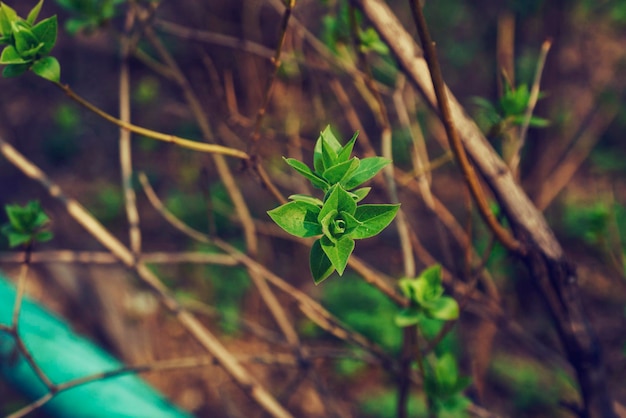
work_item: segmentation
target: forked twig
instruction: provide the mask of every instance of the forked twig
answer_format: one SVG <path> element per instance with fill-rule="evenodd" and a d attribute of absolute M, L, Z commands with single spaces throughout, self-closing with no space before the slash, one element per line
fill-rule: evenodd
<path fill-rule="evenodd" d="M 442 76 L 439 62 L 434 43 L 430 36 L 425 18 L 419 0 L 410 0 L 411 8 L 422 44 L 425 59 L 429 69 L 442 121 L 444 126 L 452 149 L 458 162 L 467 184 L 473 196 L 482 217 L 501 243 L 508 249 L 516 253 L 524 254 L 524 250 L 521 244 L 497 220 L 488 205 L 475 171 L 468 158 L 454 123 L 451 112 L 446 89 Z"/>

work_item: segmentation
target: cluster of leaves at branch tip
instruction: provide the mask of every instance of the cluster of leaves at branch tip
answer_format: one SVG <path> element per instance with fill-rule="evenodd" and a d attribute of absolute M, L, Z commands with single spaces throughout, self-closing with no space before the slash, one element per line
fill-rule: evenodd
<path fill-rule="evenodd" d="M 7 237 L 10 247 L 16 247 L 22 245 L 29 245 L 35 242 L 45 242 L 51 240 L 53 236 L 53 233 L 44 229 L 49 225 L 50 219 L 37 201 L 29 201 L 25 206 L 16 205 L 6 205 L 5 209 L 9 222 L 2 226 L 0 232 Z"/>
<path fill-rule="evenodd" d="M 514 89 L 505 77 L 504 82 L 504 92 L 502 96 L 495 105 L 487 99 L 480 97 L 475 97 L 472 99 L 474 103 L 479 109 L 478 119 L 483 121 L 482 125 L 489 137 L 497 137 L 504 133 L 512 126 L 520 126 L 524 124 L 531 94 L 527 84 L 522 84 Z M 546 119 L 532 115 L 528 126 L 536 128 L 544 128 L 550 125 L 550 122 Z M 540 93 L 538 98 L 543 98 L 544 94 Z"/>
<path fill-rule="evenodd" d="M 79 32 L 91 33 L 104 26 L 113 18 L 117 15 L 119 6 L 126 2 L 126 0 L 56 0 L 57 4 L 76 16 L 67 20 L 64 26 L 66 31 L 73 35 Z"/>
<path fill-rule="evenodd" d="M 315 283 L 318 284 L 330 276 L 335 270 L 342 275 L 355 246 L 355 240 L 372 237 L 378 234 L 392 222 L 399 208 L 399 204 L 357 204 L 369 194 L 371 187 L 357 187 L 371 179 L 391 161 L 381 157 L 372 157 L 361 159 L 354 157 L 350 158 L 358 133 L 343 147 L 328 126 L 320 135 L 314 149 L 313 170 L 301 161 L 291 158 L 285 158 L 286 163 L 309 180 L 313 187 L 320 189 L 326 194 L 322 200 L 312 196 L 298 194 L 288 197 L 292 201 L 268 212 L 269 216 L 285 231 L 301 238 L 321 236 L 313 245 L 310 254 L 310 267 Z"/>
<path fill-rule="evenodd" d="M 454 298 L 443 295 L 444 291 L 442 284 L 442 279 L 441 266 L 437 264 L 426 269 L 416 278 L 404 278 L 399 281 L 399 286 L 402 292 L 410 301 L 410 305 L 402 310 L 398 314 L 395 319 L 396 325 L 400 327 L 406 327 L 420 324 L 424 317 L 432 319 L 445 320 L 447 321 L 457 319 L 459 315 L 459 308 L 458 304 Z"/>
<path fill-rule="evenodd" d="M 6 45 L 0 55 L 0 65 L 6 65 L 2 73 L 4 77 L 13 77 L 18 76 L 31 69 L 36 75 L 54 82 L 60 82 L 60 66 L 56 58 L 49 55 L 56 42 L 57 36 L 57 19 L 56 15 L 42 20 L 35 24 L 44 1 L 40 0 L 28 14 L 26 19 L 19 17 L 14 9 L 4 3 L 0 2 L 0 45 Z"/>

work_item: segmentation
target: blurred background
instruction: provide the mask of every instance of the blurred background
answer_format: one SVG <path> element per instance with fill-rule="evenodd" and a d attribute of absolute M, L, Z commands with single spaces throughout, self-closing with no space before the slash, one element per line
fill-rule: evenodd
<path fill-rule="evenodd" d="M 427 0 L 425 10 L 448 86 L 499 152 L 506 153 L 507 140 L 518 128 L 514 95 L 532 87 L 543 41 L 552 40 L 542 73 L 540 97 L 521 157 L 520 183 L 545 216 L 578 269 L 585 308 L 600 339 L 614 397 L 626 402 L 626 284 L 624 264 L 626 247 L 626 149 L 622 143 L 626 125 L 626 3 L 619 0 L 495 1 Z M 191 139 L 206 138 L 171 67 L 174 61 L 187 80 L 216 142 L 246 151 L 273 67 L 271 60 L 278 40 L 283 10 L 280 0 L 150 2 L 46 0 L 40 16 L 58 15 L 61 30 L 53 53 L 62 65 L 61 81 L 106 112 L 119 115 L 121 45 L 129 10 L 135 10 L 141 35 L 129 58 L 131 119 L 137 125 Z M 507 317 L 519 327 L 501 326 L 491 332 L 479 317 L 467 311 L 437 349 L 455 353 L 463 375 L 474 378 L 466 396 L 492 412 L 515 417 L 570 417 L 579 401 L 575 379 L 565 360 L 549 315 L 522 265 L 491 240 L 477 213 L 468 212 L 463 180 L 451 158 L 442 126 L 401 72 L 385 44 L 373 34 L 363 47 L 391 119 L 394 166 L 408 180 L 399 183 L 399 198 L 412 231 L 432 258 L 458 277 L 464 277 L 464 249 L 445 225 L 456 224 L 462 230 L 471 221 L 471 239 L 479 255 L 488 253 L 485 263 Z M 150 265 L 180 299 L 238 356 L 250 359 L 245 365 L 297 416 L 394 417 L 397 387 L 392 377 L 364 353 L 323 331 L 299 312 L 293 299 L 279 295 L 305 345 L 322 353 L 309 364 L 317 371 L 310 376 L 293 366 L 265 363 L 254 355 L 276 351 L 278 330 L 243 267 L 191 262 L 157 262 Z M 344 1 L 299 0 L 296 5 L 282 52 L 282 61 L 262 125 L 260 155 L 270 177 L 284 194 L 315 193 L 289 169 L 280 157 L 295 157 L 311 165 L 314 141 L 328 123 L 344 142 L 358 129 L 357 155 L 382 154 L 375 104 L 359 72 Z M 52 84 L 29 73 L 16 79 L 0 79 L 0 134 L 84 206 L 125 244 L 129 241 L 119 166 L 118 128 L 83 109 Z M 29 295 L 71 322 L 75 330 L 130 364 L 204 353 L 127 269 L 113 263 L 39 263 L 33 266 L 28 289 Z M 133 134 L 132 159 L 144 253 L 218 252 L 214 247 L 191 240 L 166 223 L 148 201 L 136 176 L 143 171 L 167 208 L 194 229 L 222 238 L 243 251 L 247 246 L 230 197 L 211 160 L 197 153 Z M 258 221 L 258 260 L 393 355 L 400 353 L 403 332 L 392 321 L 399 308 L 350 269 L 316 288 L 308 270 L 308 247 L 292 242 L 271 224 L 265 212 L 277 206 L 276 200 L 238 160 L 227 161 L 254 219 Z M 146 379 L 176 404 L 198 416 L 262 416 L 261 412 L 216 365 L 203 368 L 145 374 Z M 5 160 L 0 158 L 0 205 L 38 199 L 52 219 L 53 240 L 35 250 L 103 251 L 102 247 L 66 214 L 64 207 Z M 358 242 L 354 253 L 391 278 L 403 277 L 402 258 L 395 227 L 390 227 L 378 237 Z M 441 206 L 433 214 L 415 181 L 415 154 L 426 160 L 430 190 Z M 7 414 L 29 402 L 14 388 L 0 381 L 0 414 Z M 409 32 L 415 33 L 407 1 L 387 1 Z M 15 278 L 20 265 L 10 261 L 8 242 L 0 239 L 1 270 Z M 382 180 L 377 179 L 368 203 L 389 202 Z M 410 402 L 411 416 L 426 416 L 418 389 Z M 8 2 L 23 16 L 35 1 Z M 452 220 L 447 224 L 439 218 L 443 207 Z M 363 32 L 370 28 L 366 18 L 359 19 Z M 430 264 L 418 258 L 418 271 Z M 165 61 L 161 47 L 173 61 Z"/>

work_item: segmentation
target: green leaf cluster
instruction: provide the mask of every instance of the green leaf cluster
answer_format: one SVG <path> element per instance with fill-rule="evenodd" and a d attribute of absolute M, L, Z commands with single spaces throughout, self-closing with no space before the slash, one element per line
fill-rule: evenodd
<path fill-rule="evenodd" d="M 54 235 L 49 231 L 44 230 L 49 223 L 50 219 L 45 213 L 37 201 L 31 201 L 24 206 L 16 205 L 6 205 L 5 209 L 9 222 L 2 226 L 0 232 L 8 238 L 10 247 L 16 247 L 20 245 L 28 245 L 34 242 L 43 242 L 51 240 Z"/>
<path fill-rule="evenodd" d="M 351 41 L 350 24 L 350 7 L 347 1 L 340 1 L 335 14 L 330 13 L 325 16 L 322 21 L 322 29 L 321 38 L 324 42 L 334 53 L 339 54 L 342 45 L 349 45 Z M 359 47 L 363 53 L 372 51 L 382 55 L 389 55 L 389 49 L 385 42 L 381 39 L 377 31 L 372 26 L 360 32 L 358 36 Z M 364 19 L 360 11 L 356 10 L 355 14 L 357 26 L 361 26 Z"/>
<path fill-rule="evenodd" d="M 125 0 L 55 0 L 59 5 L 70 12 L 74 13 L 77 16 L 67 20 L 65 27 L 68 33 L 75 34 L 81 31 L 91 32 L 101 27 L 113 18 L 117 13 L 117 7 L 125 2 Z"/>
<path fill-rule="evenodd" d="M 26 19 L 19 17 L 14 9 L 0 1 L 0 45 L 6 45 L 0 55 L 0 65 L 6 65 L 3 71 L 3 77 L 13 77 L 18 76 L 29 70 L 41 77 L 54 82 L 60 82 L 60 66 L 56 58 L 49 55 L 56 42 L 57 36 L 57 17 L 53 16 L 36 22 L 44 0 L 40 0 L 28 14 Z"/>
<path fill-rule="evenodd" d="M 433 367 L 429 367 L 424 379 L 424 389 L 429 399 L 429 402 L 437 417 L 444 418 L 460 418 L 469 416 L 466 411 L 471 402 L 462 392 L 472 383 L 470 377 L 460 376 L 457 361 L 453 354 L 446 353 L 437 358 Z"/>
<path fill-rule="evenodd" d="M 343 147 L 328 126 L 321 134 L 316 143 L 314 153 L 313 169 L 298 160 L 290 158 L 284 160 L 296 171 L 309 180 L 314 187 L 321 189 L 326 193 L 323 200 L 307 195 L 291 195 L 290 202 L 268 212 L 269 216 L 288 233 L 303 238 L 322 235 L 313 245 L 310 255 L 310 267 L 316 285 L 327 278 L 336 270 L 342 276 L 355 244 L 354 240 L 372 237 L 380 233 L 394 218 L 400 205 L 382 204 L 357 205 L 360 201 L 366 197 L 371 188 L 356 188 L 373 177 L 391 161 L 380 157 L 373 157 L 362 159 L 355 157 L 350 158 L 358 133 Z"/>
<path fill-rule="evenodd" d="M 459 314 L 459 306 L 455 299 L 443 295 L 444 289 L 442 285 L 441 266 L 437 264 L 424 270 L 417 278 L 404 278 L 399 281 L 399 285 L 402 292 L 410 301 L 410 305 L 399 312 L 395 319 L 396 325 L 400 327 L 405 327 L 417 325 L 426 318 L 442 320 L 453 320 L 458 318 Z"/>
<path fill-rule="evenodd" d="M 483 125 L 487 125 L 491 136 L 497 136 L 512 126 L 520 126 L 524 124 L 526 118 L 525 114 L 529 104 L 531 94 L 527 84 L 522 84 L 514 89 L 505 79 L 504 86 L 504 92 L 501 98 L 497 101 L 495 105 L 489 100 L 479 97 L 474 97 L 473 102 L 479 109 L 478 119 L 484 121 Z M 530 117 L 529 127 L 544 128 L 550 125 L 550 122 L 546 119 L 535 116 Z M 540 93 L 539 98 L 544 97 Z"/>

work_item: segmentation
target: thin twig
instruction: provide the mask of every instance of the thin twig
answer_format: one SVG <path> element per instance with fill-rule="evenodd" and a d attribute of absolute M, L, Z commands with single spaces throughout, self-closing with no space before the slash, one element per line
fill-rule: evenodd
<path fill-rule="evenodd" d="M 141 127 L 123 121 L 103 111 L 86 100 L 77 94 L 67 85 L 59 83 L 55 83 L 69 98 L 75 101 L 82 106 L 108 121 L 119 127 L 140 135 L 153 139 L 161 141 L 175 144 L 181 147 L 212 154 L 229 156 L 245 160 L 249 159 L 248 154 L 243 151 L 215 144 L 208 144 L 183 138 L 170 134 L 166 134 Z"/>
<path fill-rule="evenodd" d="M 547 56 L 552 44 L 552 40 L 547 40 L 543 42 L 536 69 L 533 84 L 531 90 L 528 104 L 524 116 L 524 121 L 520 129 L 519 137 L 515 144 L 515 149 L 514 149 L 510 164 L 510 168 L 514 176 L 519 177 L 519 166 L 521 159 L 521 152 L 525 142 L 528 130 L 535 107 L 539 97 L 541 79 Z"/>
<path fill-rule="evenodd" d="M 139 257 L 141 250 L 141 231 L 139 225 L 139 215 L 136 203 L 136 196 L 132 184 L 132 164 L 131 131 L 120 127 L 119 139 L 120 167 L 122 182 L 122 186 L 125 204 L 125 208 L 129 227 L 129 233 L 130 247 L 135 257 Z M 119 104 L 120 120 L 125 123 L 130 123 L 131 116 L 130 99 L 130 72 L 128 63 L 128 59 L 130 54 L 131 42 L 129 33 L 133 25 L 135 18 L 134 8 L 130 7 L 127 12 L 125 26 L 126 35 L 122 36 L 120 43 L 121 53 L 119 88 Z"/>
<path fill-rule="evenodd" d="M 433 86 L 444 126 L 452 149 L 466 181 L 477 204 L 480 214 L 501 243 L 508 249 L 516 253 L 523 254 L 524 248 L 497 220 L 489 207 L 476 174 L 468 158 L 453 121 L 445 85 L 443 79 L 434 43 L 431 39 L 423 12 L 418 0 L 410 0 L 411 8 L 424 51 L 424 56 L 431 74 Z"/>

